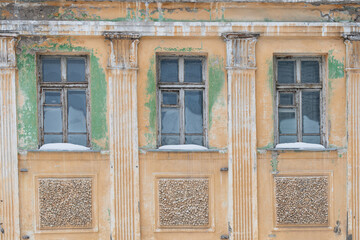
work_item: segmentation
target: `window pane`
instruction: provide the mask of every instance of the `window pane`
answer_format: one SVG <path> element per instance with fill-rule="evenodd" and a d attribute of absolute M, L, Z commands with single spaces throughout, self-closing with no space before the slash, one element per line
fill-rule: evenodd
<path fill-rule="evenodd" d="M 201 145 L 202 147 L 203 143 L 203 136 L 193 136 L 185 135 L 185 144 L 192 144 Z"/>
<path fill-rule="evenodd" d="M 162 108 L 161 111 L 161 133 L 179 133 L 179 109 L 177 108 Z"/>
<path fill-rule="evenodd" d="M 42 59 L 42 63 L 43 81 L 46 82 L 61 82 L 61 59 L 59 58 L 44 58 Z"/>
<path fill-rule="evenodd" d="M 160 65 L 161 66 L 160 73 L 160 81 L 163 82 L 178 82 L 178 62 L 177 58 L 176 60 L 163 59 L 165 60 L 161 60 Z"/>
<path fill-rule="evenodd" d="M 62 111 L 61 107 L 52 107 L 44 106 L 44 132 L 47 133 L 51 133 L 49 132 L 56 133 L 61 133 L 62 131 Z"/>
<path fill-rule="evenodd" d="M 201 91 L 185 91 L 185 133 L 203 133 L 203 92 Z"/>
<path fill-rule="evenodd" d="M 67 81 L 70 82 L 84 82 L 85 80 L 85 59 L 83 58 L 71 58 L 67 59 Z"/>
<path fill-rule="evenodd" d="M 80 145 L 87 146 L 87 135 L 85 134 L 69 134 L 68 137 L 68 142 L 74 144 Z"/>
<path fill-rule="evenodd" d="M 304 83 L 318 83 L 320 82 L 319 73 L 319 62 L 317 61 L 301 61 L 301 82 Z"/>
<path fill-rule="evenodd" d="M 297 127 L 295 115 L 295 109 L 287 109 L 279 108 L 279 130 L 280 134 L 296 134 L 297 132 Z"/>
<path fill-rule="evenodd" d="M 279 143 L 290 143 L 297 142 L 297 136 L 280 136 L 279 139 Z"/>
<path fill-rule="evenodd" d="M 165 105 L 177 105 L 178 103 L 178 92 L 164 92 L 163 90 L 162 94 L 162 98 L 164 106 Z"/>
<path fill-rule="evenodd" d="M 60 91 L 46 91 L 45 94 L 45 103 L 48 104 L 61 104 L 61 95 Z"/>
<path fill-rule="evenodd" d="M 200 60 L 193 60 L 185 59 L 184 61 L 185 73 L 184 78 L 184 82 L 202 82 L 202 61 Z"/>
<path fill-rule="evenodd" d="M 176 145 L 180 144 L 180 137 L 177 135 L 162 135 L 161 138 L 161 145 Z"/>
<path fill-rule="evenodd" d="M 303 140 L 301 141 L 308 143 L 320 144 L 320 136 L 303 136 Z"/>
<path fill-rule="evenodd" d="M 85 90 L 69 90 L 68 93 L 68 129 L 69 133 L 74 132 L 86 132 L 86 95 Z"/>
<path fill-rule="evenodd" d="M 295 81 L 295 62 L 293 61 L 278 61 L 278 83 L 285 83 L 283 84 L 294 83 Z"/>
<path fill-rule="evenodd" d="M 320 133 L 320 92 L 318 91 L 302 91 L 302 118 L 303 124 L 302 122 L 303 133 Z"/>
<path fill-rule="evenodd" d="M 293 105 L 294 103 L 294 93 L 280 93 L 282 92 L 279 93 L 280 99 L 279 104 L 282 105 Z"/>
<path fill-rule="evenodd" d="M 51 135 L 45 134 L 44 137 L 44 144 L 51 143 L 61 143 L 63 142 L 62 137 L 62 135 Z"/>

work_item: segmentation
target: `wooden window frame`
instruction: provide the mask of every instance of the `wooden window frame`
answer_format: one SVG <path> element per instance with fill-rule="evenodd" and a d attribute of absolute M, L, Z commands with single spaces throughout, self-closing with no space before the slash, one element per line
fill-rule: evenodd
<path fill-rule="evenodd" d="M 180 112 L 179 120 L 180 122 L 179 130 L 180 132 L 180 145 L 185 145 L 185 108 L 184 103 L 185 103 L 184 94 L 184 90 L 202 90 L 203 94 L 203 135 L 202 133 L 203 141 L 203 146 L 208 148 L 208 120 L 207 122 L 208 116 L 208 107 L 207 100 L 208 92 L 207 94 L 208 84 L 206 80 L 207 76 L 206 71 L 207 67 L 206 62 L 206 56 L 202 55 L 171 54 L 158 54 L 156 62 L 157 62 L 157 117 L 158 128 L 157 129 L 157 147 L 161 147 L 161 111 L 162 107 L 166 107 L 169 105 L 162 105 L 162 91 L 179 91 L 178 105 Z M 202 83 L 190 83 L 184 82 L 184 60 L 187 59 L 202 60 Z M 179 82 L 160 82 L 160 61 L 163 59 L 178 59 L 178 72 Z M 200 134 L 193 134 L 198 136 Z M 186 134 L 187 135 L 192 135 L 192 134 Z"/>
<path fill-rule="evenodd" d="M 316 55 L 317 56 L 309 55 L 311 56 L 295 55 L 279 55 L 274 57 L 274 75 L 275 79 L 274 90 L 275 94 L 274 98 L 275 119 L 274 123 L 275 135 L 275 145 L 280 143 L 279 120 L 279 108 L 285 107 L 286 108 L 291 108 L 295 109 L 295 116 L 297 123 L 297 132 L 296 134 L 298 142 L 302 142 L 302 103 L 301 96 L 303 91 L 308 91 L 318 90 L 320 93 L 320 101 L 319 105 L 320 115 L 320 133 L 315 135 L 320 135 L 320 144 L 326 147 L 327 145 L 327 141 L 325 127 L 326 110 L 325 91 L 326 87 L 325 82 L 325 57 Z M 319 61 L 319 83 L 301 83 L 301 61 Z M 286 84 L 278 83 L 278 62 L 282 60 L 287 61 L 295 61 L 295 77 L 296 83 L 290 84 Z M 290 92 L 294 93 L 294 105 L 285 106 L 281 106 L 279 102 L 280 100 L 280 93 L 286 93 Z M 311 135 L 310 133 L 305 135 Z"/>
<path fill-rule="evenodd" d="M 62 143 L 68 143 L 68 121 L 67 110 L 68 106 L 67 99 L 67 90 L 85 90 L 86 100 L 86 143 L 87 141 L 86 147 L 91 147 L 91 141 L 90 112 L 90 66 L 89 55 L 85 54 L 74 55 L 54 54 L 42 54 L 37 56 L 37 76 L 38 96 L 38 122 L 39 126 L 38 137 L 39 147 L 44 145 L 44 106 L 50 104 L 45 104 L 45 91 L 60 91 L 61 97 L 60 95 L 62 110 L 62 133 L 63 139 Z M 42 69 L 42 59 L 47 57 L 56 58 L 60 58 L 61 64 L 61 82 L 43 82 Z M 67 82 L 67 60 L 72 58 L 83 58 L 85 61 L 85 82 Z M 76 133 L 70 133 L 73 134 L 78 134 Z"/>

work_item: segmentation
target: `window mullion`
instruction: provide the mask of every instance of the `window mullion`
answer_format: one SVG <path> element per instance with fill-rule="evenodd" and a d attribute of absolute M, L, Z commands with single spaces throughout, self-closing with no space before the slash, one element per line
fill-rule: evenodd
<path fill-rule="evenodd" d="M 63 142 L 67 143 L 68 141 L 68 133 L 67 122 L 68 124 L 67 118 L 68 120 L 67 111 L 68 106 L 67 99 L 67 88 L 63 88 L 62 94 L 63 94 L 62 98 L 63 102 L 63 107 L 62 105 L 63 111 Z"/>
<path fill-rule="evenodd" d="M 298 100 L 297 109 L 298 117 L 297 115 L 298 125 L 298 141 L 301 142 L 302 142 L 302 94 L 301 90 L 297 90 Z"/>
<path fill-rule="evenodd" d="M 179 102 L 180 108 L 180 140 L 180 144 L 185 144 L 185 109 L 184 104 L 185 106 L 184 99 L 184 89 L 180 89 L 180 104 Z"/>

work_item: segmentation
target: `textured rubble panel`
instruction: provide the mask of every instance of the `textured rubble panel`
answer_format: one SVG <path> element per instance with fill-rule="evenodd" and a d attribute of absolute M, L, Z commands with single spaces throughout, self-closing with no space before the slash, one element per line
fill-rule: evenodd
<path fill-rule="evenodd" d="M 209 223 L 209 179 L 205 178 L 185 178 L 181 179 L 167 178 L 161 178 L 158 183 L 159 215 L 160 220 L 158 225 L 163 226 L 207 226 Z"/>
<path fill-rule="evenodd" d="M 329 219 L 328 218 L 329 206 L 328 191 L 329 185 L 327 176 L 305 176 L 301 177 L 274 177 L 275 184 L 276 216 L 276 224 L 295 224 L 302 225 L 319 224 L 323 225 L 328 224 Z"/>
<path fill-rule="evenodd" d="M 39 188 L 39 205 L 40 225 L 40 229 L 53 229 L 76 228 L 92 228 L 92 178 L 38 178 Z"/>

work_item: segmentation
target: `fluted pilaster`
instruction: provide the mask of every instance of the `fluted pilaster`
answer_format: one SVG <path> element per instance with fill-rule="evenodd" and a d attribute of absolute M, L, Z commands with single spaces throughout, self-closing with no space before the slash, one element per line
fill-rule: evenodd
<path fill-rule="evenodd" d="M 227 68 L 229 103 L 228 102 L 229 122 L 229 163 L 230 169 L 229 173 L 230 197 L 230 223 L 231 227 L 230 238 L 234 240 L 249 240 L 257 239 L 258 234 L 257 215 L 257 178 L 256 155 L 256 132 L 255 77 L 256 62 L 255 55 L 255 46 L 257 39 L 257 35 L 251 35 L 235 33 L 229 33 L 224 35 L 227 46 Z"/>
<path fill-rule="evenodd" d="M 360 240 L 360 94 L 360 35 L 348 35 L 345 40 L 346 48 L 346 62 L 347 84 L 347 93 L 348 115 L 348 152 L 349 180 L 351 188 L 351 196 L 349 206 L 349 234 L 352 234 L 352 240 Z"/>
<path fill-rule="evenodd" d="M 104 35 L 110 40 L 109 74 L 110 110 L 110 154 L 112 167 L 113 185 L 113 208 L 112 235 L 114 240 L 140 240 L 139 203 L 139 174 L 138 151 L 137 101 L 137 47 L 139 40 L 139 35 L 126 33 L 108 33 Z"/>
<path fill-rule="evenodd" d="M 0 221 L 1 225 L 4 230 L 4 233 L 0 233 L 0 240 L 14 240 L 20 239 L 19 220 L 19 205 L 18 172 L 17 143 L 16 108 L 15 78 L 16 74 L 16 67 L 15 50 L 16 38 L 8 36 L 0 36 L 0 176 Z"/>

